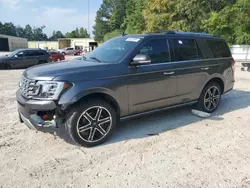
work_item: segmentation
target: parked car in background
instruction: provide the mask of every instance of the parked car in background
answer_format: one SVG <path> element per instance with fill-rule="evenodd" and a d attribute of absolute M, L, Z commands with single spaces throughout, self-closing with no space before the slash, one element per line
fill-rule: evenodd
<path fill-rule="evenodd" d="M 48 54 L 49 52 L 51 61 L 56 62 L 60 61 L 65 60 L 65 55 L 59 52 L 55 51 L 49 51 Z"/>
<path fill-rule="evenodd" d="M 75 49 L 71 47 L 67 47 L 67 48 L 57 50 L 59 51 L 59 52 L 65 55 L 80 55 L 83 51 L 79 49 Z"/>
<path fill-rule="evenodd" d="M 35 65 L 47 63 L 52 61 L 50 59 L 50 54 L 44 50 L 40 49 L 19 49 L 15 51 L 14 51 L 8 55 L 0 57 L 0 68 L 4 69 L 21 68 L 27 68 Z"/>
<path fill-rule="evenodd" d="M 170 31 L 169 32 L 138 35 L 126 35 L 114 38 L 106 42 L 79 60 L 74 60 L 70 63 L 51 64 L 30 68 L 23 73 L 16 96 L 18 103 L 18 110 L 22 121 L 30 128 L 42 131 L 54 131 L 61 126 L 73 141 L 83 146 L 91 147 L 102 143 L 110 137 L 120 119 L 123 120 L 176 107 L 195 104 L 197 109 L 210 113 L 214 112 L 219 106 L 222 95 L 234 88 L 234 80 L 235 63 L 227 44 L 223 39 L 202 33 L 186 33 Z M 28 92 L 26 88 L 31 88 L 32 92 Z"/>

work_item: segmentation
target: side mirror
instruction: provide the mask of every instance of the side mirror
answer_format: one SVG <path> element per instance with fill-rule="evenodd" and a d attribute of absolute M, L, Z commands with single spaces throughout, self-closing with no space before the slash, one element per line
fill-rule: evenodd
<path fill-rule="evenodd" d="M 136 65 L 134 66 L 139 65 L 144 65 L 151 64 L 151 58 L 147 55 L 140 54 L 136 55 L 133 59 L 133 61 L 129 64 L 132 65 Z"/>
<path fill-rule="evenodd" d="M 15 58 L 18 58 L 18 55 L 14 55 Z"/>

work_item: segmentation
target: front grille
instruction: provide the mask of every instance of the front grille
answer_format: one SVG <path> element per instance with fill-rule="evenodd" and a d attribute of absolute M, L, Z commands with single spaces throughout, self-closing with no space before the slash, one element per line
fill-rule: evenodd
<path fill-rule="evenodd" d="M 23 96 L 28 99 L 29 99 L 33 98 L 31 97 L 37 95 L 39 92 L 39 86 L 37 86 L 35 80 L 28 79 L 23 76 L 22 76 L 20 80 L 19 86 L 20 90 L 20 91 L 22 95 Z"/>

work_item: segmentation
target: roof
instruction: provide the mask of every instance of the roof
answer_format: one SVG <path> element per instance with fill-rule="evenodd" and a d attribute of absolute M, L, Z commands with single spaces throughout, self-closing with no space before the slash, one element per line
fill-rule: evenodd
<path fill-rule="evenodd" d="M 24 48 L 22 49 L 18 49 L 18 51 L 24 51 L 37 50 L 44 50 L 40 48 Z M 45 49 L 45 51 L 46 51 L 46 50 Z"/>
<path fill-rule="evenodd" d="M 147 38 L 160 36 L 177 37 L 189 37 L 194 38 L 192 37 L 199 38 L 213 38 L 220 39 L 219 37 L 211 35 L 212 34 L 204 33 L 187 32 L 168 31 L 162 31 L 158 32 L 148 33 L 143 34 L 127 35 L 122 35 L 125 37 L 129 37 L 142 38 L 140 37 Z"/>

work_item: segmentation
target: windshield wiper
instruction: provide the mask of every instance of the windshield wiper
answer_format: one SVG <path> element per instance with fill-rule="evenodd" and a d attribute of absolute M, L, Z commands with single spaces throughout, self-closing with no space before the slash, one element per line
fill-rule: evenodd
<path fill-rule="evenodd" d="M 103 62 L 101 60 L 95 57 L 88 57 L 91 59 L 95 60 L 99 62 Z"/>

